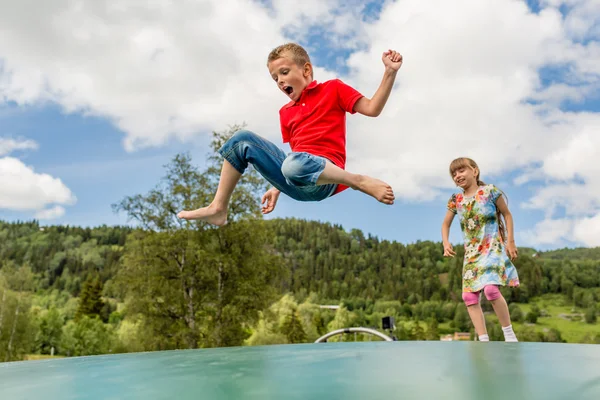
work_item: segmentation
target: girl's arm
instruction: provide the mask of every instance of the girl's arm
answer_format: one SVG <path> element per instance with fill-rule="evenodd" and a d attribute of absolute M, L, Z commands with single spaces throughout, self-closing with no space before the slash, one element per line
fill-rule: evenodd
<path fill-rule="evenodd" d="M 502 195 L 497 199 L 496 205 L 498 209 L 503 216 L 506 222 L 507 240 L 507 248 L 508 254 L 511 259 L 516 259 L 518 254 L 517 253 L 514 237 L 514 227 L 513 218 L 511 213 Z"/>
<path fill-rule="evenodd" d="M 449 233 L 455 214 L 448 210 L 443 221 L 442 226 L 442 239 L 444 250 L 444 256 L 453 256 L 456 254 L 452 246 L 449 241 Z"/>

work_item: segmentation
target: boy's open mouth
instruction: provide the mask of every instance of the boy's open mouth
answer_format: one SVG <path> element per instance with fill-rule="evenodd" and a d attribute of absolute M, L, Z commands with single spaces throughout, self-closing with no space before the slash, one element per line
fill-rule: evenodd
<path fill-rule="evenodd" d="M 289 95 L 293 92 L 293 88 L 290 86 L 286 86 L 285 88 L 284 86 L 284 91 Z"/>

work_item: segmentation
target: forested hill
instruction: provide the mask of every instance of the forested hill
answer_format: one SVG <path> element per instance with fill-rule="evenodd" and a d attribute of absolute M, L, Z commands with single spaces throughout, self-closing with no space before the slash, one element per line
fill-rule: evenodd
<path fill-rule="evenodd" d="M 283 257 L 284 274 L 279 291 L 297 294 L 315 292 L 320 298 L 335 301 L 343 299 L 386 299 L 412 303 L 425 300 L 445 300 L 460 292 L 460 271 L 462 267 L 462 246 L 456 246 L 457 256 L 451 259 L 442 257 L 442 246 L 440 242 L 420 241 L 408 245 L 379 239 L 355 229 L 348 232 L 338 225 L 294 219 L 277 219 L 264 221 L 266 229 L 274 233 L 267 244 Z M 104 284 L 110 282 L 118 271 L 125 245 L 132 228 L 119 226 L 109 227 L 84 228 L 65 226 L 40 226 L 37 222 L 19 223 L 0 222 L 0 259 L 3 264 L 28 265 L 36 276 L 36 290 L 52 289 L 65 290 L 78 297 L 82 282 L 97 273 Z M 522 282 L 521 290 L 514 291 L 515 300 L 526 302 L 528 297 L 549 293 L 564 293 L 572 297 L 578 288 L 594 288 L 600 286 L 600 248 L 565 249 L 543 252 L 520 248 L 520 256 L 516 263 Z"/>
<path fill-rule="evenodd" d="M 456 246 L 457 257 L 449 259 L 442 256 L 443 249 L 441 242 L 420 241 L 406 245 L 369 236 L 358 230 L 345 231 L 339 226 L 329 224 L 291 219 L 269 221 L 276 233 L 275 247 L 285 258 L 289 270 L 288 289 L 295 293 L 302 291 L 315 292 L 324 298 L 337 299 L 362 298 L 398 300 L 412 302 L 427 300 L 445 300 L 460 294 L 463 246 Z M 540 252 L 530 248 L 520 248 L 520 258 L 515 262 L 522 282 L 520 290 L 512 291 L 513 301 L 526 302 L 529 297 L 549 293 L 564 293 L 571 297 L 582 288 L 600 288 L 600 248 L 583 248 Z"/>

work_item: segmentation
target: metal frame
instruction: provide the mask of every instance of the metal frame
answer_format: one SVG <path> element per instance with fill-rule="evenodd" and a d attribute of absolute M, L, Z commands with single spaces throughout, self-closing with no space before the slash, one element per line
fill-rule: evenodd
<path fill-rule="evenodd" d="M 353 328 L 345 328 L 336 330 L 328 333 L 318 339 L 313 343 L 318 343 L 326 341 L 326 339 L 339 334 L 348 333 L 366 333 L 374 335 L 386 341 L 394 341 L 389 337 L 376 330 L 368 328 L 358 327 Z"/>

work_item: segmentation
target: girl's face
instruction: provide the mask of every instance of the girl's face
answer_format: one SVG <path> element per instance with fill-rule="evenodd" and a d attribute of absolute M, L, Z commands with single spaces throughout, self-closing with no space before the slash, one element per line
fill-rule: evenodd
<path fill-rule="evenodd" d="M 469 167 L 461 167 L 453 172 L 452 178 L 456 185 L 464 190 L 468 188 L 477 184 L 477 170 L 473 168 Z"/>

